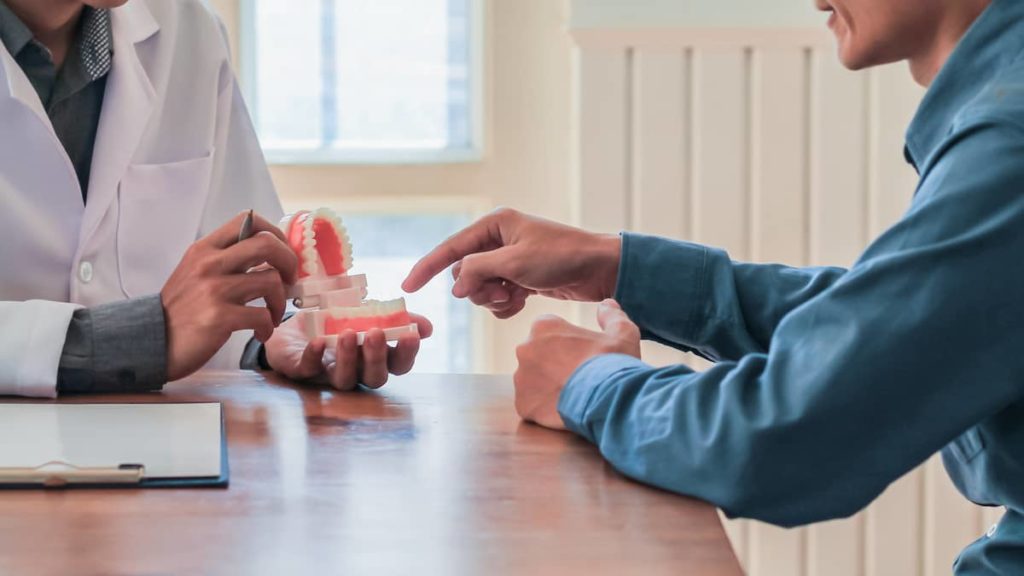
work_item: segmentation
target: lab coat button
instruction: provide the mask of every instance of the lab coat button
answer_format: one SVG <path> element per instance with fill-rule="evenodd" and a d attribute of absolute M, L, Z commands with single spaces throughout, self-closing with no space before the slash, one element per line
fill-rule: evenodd
<path fill-rule="evenodd" d="M 84 283 L 88 283 L 92 280 L 93 274 L 93 268 L 91 263 L 87 261 L 82 261 L 79 267 L 79 279 Z"/>

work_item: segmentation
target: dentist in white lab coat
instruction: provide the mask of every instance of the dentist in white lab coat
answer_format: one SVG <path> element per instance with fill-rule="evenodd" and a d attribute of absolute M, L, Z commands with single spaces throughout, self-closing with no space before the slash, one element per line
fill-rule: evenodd
<path fill-rule="evenodd" d="M 236 82 L 223 30 L 204 4 L 193 0 L 0 0 L 0 217 L 0 394 L 52 397 L 59 392 L 154 390 L 205 365 L 235 369 L 252 330 L 261 341 L 267 341 L 282 318 L 285 304 L 283 282 L 293 279 L 296 259 L 273 224 L 283 215 Z M 335 362 L 326 360 L 322 343 L 308 343 L 285 329 L 276 337 L 275 369 L 294 377 L 334 376 Z M 366 364 L 394 372 L 410 369 L 419 340 L 390 350 L 381 338 L 372 349 L 377 358 Z M 260 214 L 253 239 L 235 243 L 244 210 Z M 337 387 L 352 387 L 362 376 L 354 369 L 338 375 Z M 265 305 L 245 306 L 261 298 Z"/>

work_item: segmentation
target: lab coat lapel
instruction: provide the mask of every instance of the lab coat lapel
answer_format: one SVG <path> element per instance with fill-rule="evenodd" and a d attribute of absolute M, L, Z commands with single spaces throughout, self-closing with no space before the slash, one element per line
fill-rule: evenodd
<path fill-rule="evenodd" d="M 3 97 L 12 98 L 20 102 L 34 112 L 52 132 L 52 125 L 36 91 L 27 77 L 4 45 L 0 42 L 0 60 L 2 64 L 0 71 L 3 76 L 0 85 L 7 89 L 3 91 Z"/>
<path fill-rule="evenodd" d="M 158 32 L 159 27 L 144 2 L 131 2 L 110 12 L 114 50 L 112 67 L 109 73 L 93 156 L 88 195 L 81 231 L 80 244 L 84 245 L 98 227 L 117 192 L 121 180 L 131 162 L 149 122 L 155 103 L 156 95 L 148 74 L 139 57 L 137 46 Z"/>
<path fill-rule="evenodd" d="M 36 150 L 31 152 L 33 162 L 40 166 L 44 166 L 43 157 L 57 162 L 46 170 L 65 170 L 66 179 L 55 173 L 48 174 L 54 177 L 54 185 L 44 193 L 50 198 L 62 202 L 69 201 L 72 208 L 80 217 L 82 209 L 81 200 L 81 193 L 74 167 L 66 153 L 56 134 L 51 121 L 35 89 L 29 79 L 5 46 L 0 42 L 0 110 L 5 114 L 9 113 L 4 108 L 5 103 L 10 102 L 17 106 L 23 106 L 33 113 L 44 130 L 48 131 L 52 140 L 52 148 L 44 150 Z M 8 158 L 3 160 L 18 162 L 24 159 Z M 5 120 L 0 120 L 0 126 L 6 126 Z"/>

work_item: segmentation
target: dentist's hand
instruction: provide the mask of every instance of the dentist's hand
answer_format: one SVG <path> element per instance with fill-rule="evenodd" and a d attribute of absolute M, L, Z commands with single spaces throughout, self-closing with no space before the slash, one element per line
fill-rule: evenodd
<path fill-rule="evenodd" d="M 559 299 L 596 302 L 613 296 L 617 279 L 621 247 L 619 236 L 596 234 L 508 209 L 499 209 L 449 238 L 417 263 L 403 283 L 403 290 L 413 293 L 450 265 L 456 280 L 452 294 L 459 298 L 469 298 L 473 303 L 487 307 L 497 318 L 509 318 L 522 310 L 528 297 L 537 294 Z"/>
<path fill-rule="evenodd" d="M 254 236 L 239 243 L 237 239 L 246 212 L 239 215 L 206 237 L 199 240 L 191 246 L 161 291 L 166 323 L 168 378 L 173 381 L 184 377 L 199 369 L 224 345 L 234 331 L 254 330 L 257 339 L 266 342 L 282 319 L 286 304 L 284 282 L 294 282 L 298 258 L 287 245 L 283 234 L 275 225 L 258 216 L 254 218 Z M 266 306 L 245 306 L 250 302 L 263 298 Z"/>
<path fill-rule="evenodd" d="M 576 326 L 556 316 L 543 316 L 534 323 L 528 340 L 517 348 L 518 367 L 514 375 L 516 410 L 523 419 L 552 429 L 566 429 L 557 408 L 560 394 L 571 376 L 579 366 L 591 358 L 604 354 L 619 353 L 640 358 L 640 331 L 613 299 L 602 302 L 598 309 L 598 321 L 602 331 L 596 332 Z"/>
<path fill-rule="evenodd" d="M 412 313 L 411 317 L 418 327 L 418 334 L 409 333 L 401 336 L 394 347 L 388 345 L 382 331 L 378 329 L 368 332 L 363 347 L 358 347 L 355 332 L 348 331 L 340 336 L 335 347 L 328 350 L 322 337 L 310 342 L 293 317 L 283 323 L 265 344 L 266 358 L 272 369 L 292 380 L 309 380 L 329 384 L 340 391 L 352 390 L 360 383 L 372 388 L 378 388 L 386 383 L 390 374 L 401 375 L 411 371 L 420 346 L 420 340 L 431 335 L 433 326 L 426 318 Z"/>

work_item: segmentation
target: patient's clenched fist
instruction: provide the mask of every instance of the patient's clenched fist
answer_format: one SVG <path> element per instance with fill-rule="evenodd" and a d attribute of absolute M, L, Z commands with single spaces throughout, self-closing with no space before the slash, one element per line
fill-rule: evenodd
<path fill-rule="evenodd" d="M 276 226 L 256 215 L 253 224 L 254 236 L 242 241 L 236 242 L 246 211 L 190 247 L 160 293 L 165 315 L 167 338 L 168 379 L 173 381 L 185 377 L 203 366 L 226 342 L 234 331 L 253 330 L 260 341 L 268 340 L 283 317 L 286 304 L 284 283 L 295 282 L 297 258 L 285 242 L 283 234 Z M 264 299 L 266 306 L 249 306 L 245 304 L 260 299 Z"/>
<path fill-rule="evenodd" d="M 598 316 L 601 331 L 597 332 L 578 327 L 557 316 L 543 316 L 534 323 L 528 340 L 517 348 L 518 367 L 514 375 L 516 410 L 523 419 L 552 429 L 566 429 L 558 410 L 558 403 L 562 390 L 574 372 L 589 359 L 600 355 L 617 353 L 640 357 L 640 331 L 614 300 L 606 300 L 599 305 Z"/>

